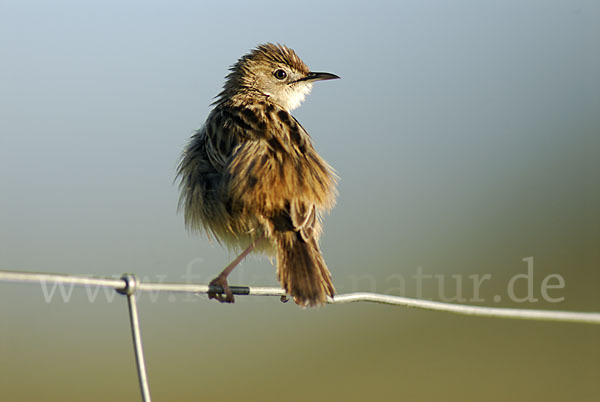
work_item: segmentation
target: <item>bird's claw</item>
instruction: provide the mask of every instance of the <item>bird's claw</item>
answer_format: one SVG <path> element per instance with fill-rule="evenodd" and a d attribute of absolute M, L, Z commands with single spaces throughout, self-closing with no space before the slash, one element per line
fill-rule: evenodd
<path fill-rule="evenodd" d="M 215 299 L 222 303 L 234 303 L 235 300 L 232 292 L 228 284 L 227 279 L 220 276 L 212 280 L 209 284 L 208 299 Z M 223 293 L 218 293 L 210 290 L 210 288 L 214 287 L 219 285 L 223 289 Z"/>

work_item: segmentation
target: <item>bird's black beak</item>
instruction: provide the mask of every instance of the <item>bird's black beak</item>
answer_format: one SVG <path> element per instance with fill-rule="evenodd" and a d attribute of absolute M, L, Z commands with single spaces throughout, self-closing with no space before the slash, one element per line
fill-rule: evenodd
<path fill-rule="evenodd" d="M 297 80 L 297 82 L 303 81 L 307 82 L 311 82 L 324 80 L 339 79 L 340 77 L 334 74 L 323 72 L 309 72 L 306 77 L 300 78 L 302 79 Z"/>

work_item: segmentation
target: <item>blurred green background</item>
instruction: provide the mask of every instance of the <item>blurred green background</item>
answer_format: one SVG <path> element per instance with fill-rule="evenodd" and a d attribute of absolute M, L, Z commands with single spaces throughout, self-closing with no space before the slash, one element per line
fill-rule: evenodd
<path fill-rule="evenodd" d="M 173 181 L 178 156 L 192 132 L 204 122 L 229 66 L 257 43 L 278 42 L 292 46 L 312 69 L 337 73 L 343 80 L 318 84 L 295 115 L 312 135 L 317 149 L 341 175 L 339 203 L 326 221 L 322 247 L 339 293 L 363 290 L 440 300 L 457 296 L 456 277 L 466 304 L 600 312 L 600 3 L 593 1 L 453 1 L 353 2 L 31 1 L 0 1 L 0 269 L 112 276 L 131 271 L 148 280 L 183 281 L 190 272 L 195 282 L 206 283 L 233 257 L 227 251 L 185 231 L 181 215 L 176 214 L 178 193 Z M 273 298 L 242 298 L 230 306 L 207 301 L 205 296 L 140 295 L 140 314 L 153 400 L 348 401 L 379 400 L 434 401 L 600 401 L 600 326 L 485 319 L 358 303 L 306 311 Z M 58 290 L 48 301 L 40 286 L 0 283 L 0 401 L 137 400 L 139 396 L 125 298 L 100 291 L 92 303 L 84 288 L 76 288 L 66 302 Z M 266 258 L 249 257 L 231 279 L 232 284 L 277 285 L 273 267 Z M 534 257 L 533 302 L 511 301 L 507 289 L 512 277 L 527 272 L 526 257 Z M 545 302 L 540 285 L 549 274 L 560 274 L 566 286 L 547 292 L 561 302 Z M 476 298 L 469 275 L 489 275 Z M 514 291 L 521 298 L 527 293 L 526 280 L 517 280 Z M 440 276 L 425 280 L 420 291 L 413 276 L 419 273 Z"/>

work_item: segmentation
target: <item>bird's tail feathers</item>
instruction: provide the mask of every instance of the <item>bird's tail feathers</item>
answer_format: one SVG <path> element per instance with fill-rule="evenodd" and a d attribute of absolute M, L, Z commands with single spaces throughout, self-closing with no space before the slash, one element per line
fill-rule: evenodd
<path fill-rule="evenodd" d="M 328 296 L 333 297 L 335 292 L 331 279 L 331 275 L 322 256 L 319 246 L 314 238 L 305 241 L 299 233 L 290 231 L 277 233 L 275 236 L 277 245 L 277 269 L 279 281 L 287 293 L 291 295 L 296 303 L 302 306 L 316 306 L 325 304 Z"/>

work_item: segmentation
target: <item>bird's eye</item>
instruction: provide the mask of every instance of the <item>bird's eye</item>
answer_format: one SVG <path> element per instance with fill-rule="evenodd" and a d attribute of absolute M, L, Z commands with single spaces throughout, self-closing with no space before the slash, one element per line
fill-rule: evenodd
<path fill-rule="evenodd" d="M 287 77 L 287 73 L 283 70 L 282 69 L 278 69 L 273 73 L 276 78 L 280 80 L 282 80 L 286 78 Z"/>

